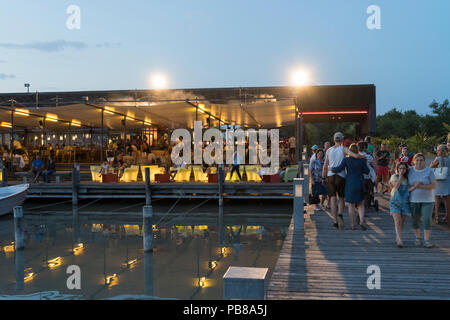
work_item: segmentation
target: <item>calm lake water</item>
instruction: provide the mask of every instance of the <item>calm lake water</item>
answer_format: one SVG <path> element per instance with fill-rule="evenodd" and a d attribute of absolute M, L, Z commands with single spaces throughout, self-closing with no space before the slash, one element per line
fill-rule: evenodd
<path fill-rule="evenodd" d="M 239 223 L 235 224 L 227 218 L 226 223 L 202 224 L 185 220 L 171 224 L 154 226 L 154 252 L 150 253 L 143 253 L 142 225 L 136 222 L 124 223 L 122 219 L 107 219 L 108 223 L 95 223 L 80 217 L 75 221 L 69 217 L 64 219 L 52 217 L 32 217 L 26 219 L 25 250 L 18 254 L 14 252 L 14 219 L 9 215 L 0 219 L 0 298 L 11 298 L 11 296 L 35 294 L 34 298 L 62 298 L 87 299 L 102 299 L 118 297 L 125 295 L 145 295 L 149 297 L 168 299 L 223 299 L 223 276 L 229 266 L 268 267 L 271 275 L 276 263 L 289 223 L 289 219 L 277 224 L 273 222 L 250 225 Z M 66 283 L 69 276 L 66 272 L 70 265 L 79 265 L 81 272 L 81 290 L 69 290 Z"/>

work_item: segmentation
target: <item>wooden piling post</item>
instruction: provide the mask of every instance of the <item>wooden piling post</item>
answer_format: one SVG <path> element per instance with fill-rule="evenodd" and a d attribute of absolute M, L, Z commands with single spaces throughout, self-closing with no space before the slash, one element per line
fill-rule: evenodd
<path fill-rule="evenodd" d="M 144 252 L 149 252 L 153 251 L 153 236 L 152 221 L 152 217 L 153 213 L 152 210 L 152 206 L 144 206 L 143 209 L 143 240 Z"/>
<path fill-rule="evenodd" d="M 17 206 L 13 208 L 14 215 L 15 235 L 15 249 L 16 251 L 25 249 L 24 248 L 24 224 L 23 213 L 23 209 L 21 206 Z"/>
<path fill-rule="evenodd" d="M 78 187 L 79 185 L 78 172 L 77 168 L 74 166 L 72 169 L 72 205 L 74 206 L 78 206 Z"/>
<path fill-rule="evenodd" d="M 146 206 L 151 206 L 151 192 L 150 175 L 150 170 L 149 168 L 145 168 L 145 173 L 144 171 L 145 179 L 145 183 L 146 201 Z"/>

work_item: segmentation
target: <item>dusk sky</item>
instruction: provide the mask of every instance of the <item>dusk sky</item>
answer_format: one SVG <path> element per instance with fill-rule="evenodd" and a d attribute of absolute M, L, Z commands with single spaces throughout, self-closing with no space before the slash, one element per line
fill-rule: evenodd
<path fill-rule="evenodd" d="M 450 97 L 450 1 L 375 0 L 257 1 L 251 0 L 229 1 L 194 0 L 190 1 L 98 0 L 52 0 L 0 1 L 0 92 L 25 92 L 24 83 L 31 83 L 31 92 L 92 90 L 151 89 L 150 77 L 157 72 L 167 75 L 169 88 L 198 88 L 290 85 L 291 72 L 301 68 L 307 72 L 313 85 L 375 84 L 377 88 L 377 113 L 382 114 L 394 107 L 401 110 L 414 109 L 422 114 L 430 112 L 428 106 L 434 99 L 440 102 Z M 69 30 L 66 25 L 69 15 L 65 12 L 70 5 L 77 5 L 81 10 L 81 29 Z M 370 15 L 366 11 L 371 4 L 381 8 L 381 29 L 369 30 L 365 24 Z"/>

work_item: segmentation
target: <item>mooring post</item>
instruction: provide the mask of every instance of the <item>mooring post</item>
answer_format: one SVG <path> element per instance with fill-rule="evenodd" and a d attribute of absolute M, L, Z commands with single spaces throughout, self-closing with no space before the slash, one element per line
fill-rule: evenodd
<path fill-rule="evenodd" d="M 15 251 L 15 273 L 16 287 L 16 291 L 23 291 L 24 289 L 25 267 L 24 250 L 18 250 L 20 251 Z"/>
<path fill-rule="evenodd" d="M 8 184 L 7 169 L 5 165 L 3 165 L 2 170 L 2 185 L 3 187 L 7 187 Z"/>
<path fill-rule="evenodd" d="M 150 170 L 149 168 L 145 168 L 145 173 L 144 171 L 145 179 L 145 183 L 146 201 L 146 206 L 151 206 L 151 195 L 150 174 Z"/>
<path fill-rule="evenodd" d="M 14 215 L 15 235 L 15 250 L 23 250 L 24 248 L 24 225 L 23 210 L 22 206 L 17 206 L 13 208 Z"/>
<path fill-rule="evenodd" d="M 143 240 L 144 252 L 151 252 L 153 249 L 153 236 L 152 221 L 152 217 L 153 213 L 152 210 L 152 206 L 144 206 L 143 209 L 143 234 L 144 232 Z"/>
<path fill-rule="evenodd" d="M 79 185 L 78 176 L 78 171 L 75 165 L 72 169 L 72 205 L 74 206 L 78 206 L 78 183 Z"/>
<path fill-rule="evenodd" d="M 303 230 L 304 228 L 304 190 L 303 192 L 304 186 L 304 178 L 295 178 L 293 181 L 293 196 L 294 200 L 293 203 L 293 207 L 294 213 L 293 211 L 294 221 L 294 230 Z"/>
<path fill-rule="evenodd" d="M 144 252 L 144 294 L 148 296 L 153 296 L 154 294 L 153 290 L 154 278 L 154 265 L 153 252 Z"/>
<path fill-rule="evenodd" d="M 223 205 L 223 193 L 224 175 L 224 169 L 223 164 L 220 164 L 218 167 L 218 178 L 219 196 L 219 207 L 222 207 Z"/>

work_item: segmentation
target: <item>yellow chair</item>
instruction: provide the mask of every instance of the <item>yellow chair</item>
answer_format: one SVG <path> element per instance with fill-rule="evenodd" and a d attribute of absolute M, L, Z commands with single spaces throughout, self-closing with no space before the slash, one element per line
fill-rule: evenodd
<path fill-rule="evenodd" d="M 203 172 L 203 170 L 201 166 L 194 166 L 192 167 L 194 175 L 194 180 L 197 182 L 208 182 L 208 174 Z"/>
<path fill-rule="evenodd" d="M 165 172 L 165 168 L 161 167 L 158 167 L 158 165 L 150 165 L 146 166 L 142 166 L 140 167 L 141 169 L 142 177 L 144 182 L 146 181 L 145 178 L 145 168 L 149 168 L 150 172 L 150 181 L 153 182 L 155 181 L 155 175 L 158 174 L 164 174 Z"/>
<path fill-rule="evenodd" d="M 120 181 L 123 182 L 136 182 L 139 170 L 135 168 L 131 167 L 129 168 L 125 168 L 125 169 Z"/>
<path fill-rule="evenodd" d="M 90 168 L 92 180 L 94 182 L 102 182 L 102 175 L 100 174 L 101 168 L 101 166 L 97 166 L 91 165 Z"/>
<path fill-rule="evenodd" d="M 249 166 L 245 166 L 245 168 L 247 176 L 247 181 L 257 182 L 261 182 L 262 180 L 258 173 L 260 168 L 260 165 L 247 165 Z"/>
<path fill-rule="evenodd" d="M 176 182 L 189 182 L 192 169 L 191 167 L 187 168 L 180 168 L 176 174 L 174 180 Z"/>
<path fill-rule="evenodd" d="M 225 181 L 238 182 L 240 181 L 237 172 L 234 172 L 232 177 L 230 179 L 230 175 L 231 171 L 232 170 L 228 171 L 226 176 Z M 245 169 L 245 167 L 241 165 L 239 168 L 239 173 L 240 171 L 241 178 L 243 178 L 243 174 Z"/>

